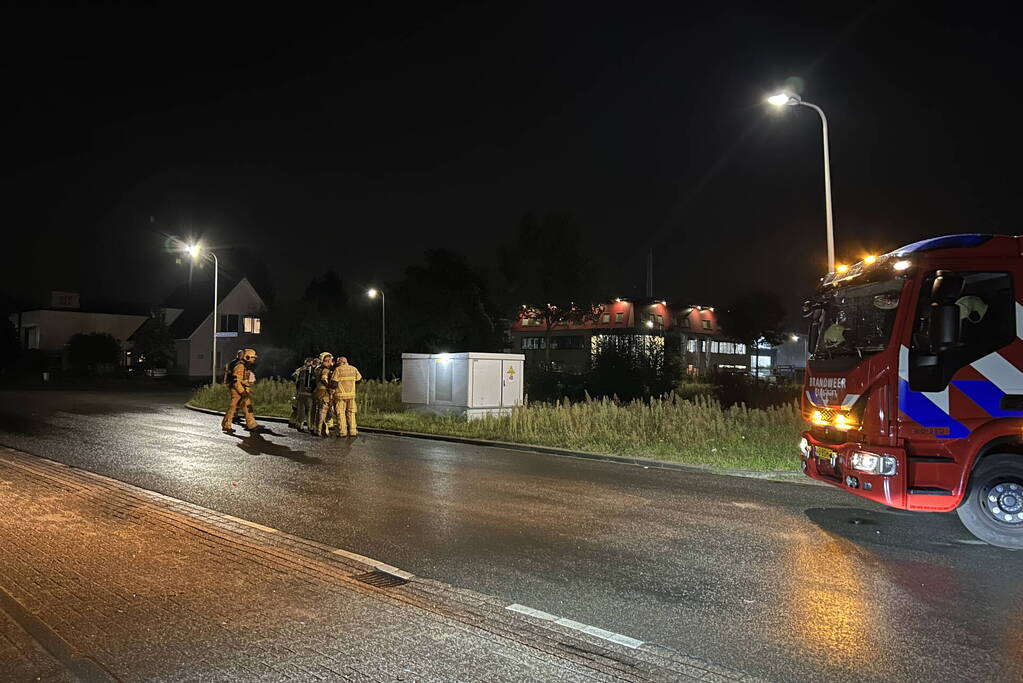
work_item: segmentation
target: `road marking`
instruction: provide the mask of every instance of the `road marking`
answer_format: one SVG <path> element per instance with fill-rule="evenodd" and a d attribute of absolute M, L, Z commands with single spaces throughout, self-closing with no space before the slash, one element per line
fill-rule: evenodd
<path fill-rule="evenodd" d="M 342 556 L 367 565 L 374 569 L 387 573 L 410 582 L 415 575 L 392 566 L 364 556 L 341 549 L 331 550 L 331 554 Z M 277 529 L 265 526 L 248 520 L 224 514 L 223 516 L 237 523 L 251 527 L 268 533 L 277 534 L 282 533 Z"/>
<path fill-rule="evenodd" d="M 280 533 L 277 529 L 269 527 L 247 520 L 224 514 L 223 516 L 235 522 L 269 533 L 275 534 Z"/>
<path fill-rule="evenodd" d="M 575 630 L 634 649 L 641 647 L 645 642 L 633 638 L 551 614 L 521 604 L 510 604 L 505 609 L 546 621 L 550 621 L 556 624 Z"/>

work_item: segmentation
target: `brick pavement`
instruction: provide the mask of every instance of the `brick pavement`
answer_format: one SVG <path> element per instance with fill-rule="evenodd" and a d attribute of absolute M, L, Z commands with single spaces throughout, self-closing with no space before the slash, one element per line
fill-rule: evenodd
<path fill-rule="evenodd" d="M 403 585 L 380 589 L 354 578 L 373 569 L 365 560 L 339 554 L 335 549 L 57 463 L 0 447 L 0 594 L 17 608 L 10 615 L 35 625 L 20 629 L 0 615 L 0 680 L 69 680 L 54 662 L 59 660 L 82 679 L 139 681 L 446 680 L 540 681 L 647 680 L 752 680 L 740 674 L 653 644 L 631 649 L 546 620 L 513 613 L 499 600 L 418 577 Z M 52 658 L 30 640 L 25 630 L 47 647 Z"/>
<path fill-rule="evenodd" d="M 4 664 L 0 672 L 0 680 L 62 682 L 74 680 L 71 674 L 55 659 L 50 655 L 0 607 L 0 663 Z"/>

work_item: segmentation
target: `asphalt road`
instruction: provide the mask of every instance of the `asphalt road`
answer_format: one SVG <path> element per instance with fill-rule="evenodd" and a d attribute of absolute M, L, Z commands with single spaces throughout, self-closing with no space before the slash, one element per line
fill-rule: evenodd
<path fill-rule="evenodd" d="M 216 417 L 185 410 L 181 394 L 0 391 L 0 443 L 374 558 L 412 572 L 644 640 L 678 648 L 689 654 L 773 680 L 1023 680 L 1023 554 L 977 544 L 953 515 L 912 514 L 889 510 L 824 487 L 657 469 L 515 451 L 365 434 L 354 440 L 321 440 L 274 425 L 278 434 L 262 437 L 221 434 Z"/>

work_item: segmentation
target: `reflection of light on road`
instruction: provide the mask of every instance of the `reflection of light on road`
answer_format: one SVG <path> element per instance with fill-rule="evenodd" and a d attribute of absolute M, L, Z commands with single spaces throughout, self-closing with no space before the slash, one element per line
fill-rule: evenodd
<path fill-rule="evenodd" d="M 866 562 L 867 556 L 851 542 L 821 533 L 796 532 L 790 535 L 791 547 L 788 557 L 792 565 L 787 573 L 790 583 L 780 588 L 785 594 L 782 602 L 787 608 L 792 635 L 831 666 L 856 667 L 865 654 L 875 651 L 877 624 L 872 622 L 880 612 L 873 603 L 882 596 L 873 595 L 867 581 L 873 579 L 878 570 Z"/>

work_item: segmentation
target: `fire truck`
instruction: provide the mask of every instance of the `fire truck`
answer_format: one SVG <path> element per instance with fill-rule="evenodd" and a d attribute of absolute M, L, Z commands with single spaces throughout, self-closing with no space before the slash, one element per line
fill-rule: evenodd
<path fill-rule="evenodd" d="M 924 240 L 849 266 L 839 266 L 825 277 L 803 309 L 810 321 L 808 343 L 810 352 L 801 404 L 807 425 L 800 442 L 802 470 L 810 477 L 889 507 L 915 511 L 956 512 L 964 525 L 977 538 L 1003 548 L 1023 549 L 1023 303 L 1023 237 L 959 234 Z"/>

